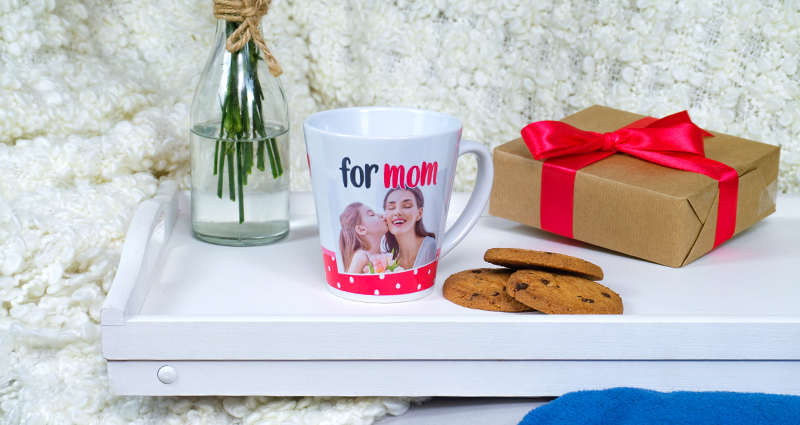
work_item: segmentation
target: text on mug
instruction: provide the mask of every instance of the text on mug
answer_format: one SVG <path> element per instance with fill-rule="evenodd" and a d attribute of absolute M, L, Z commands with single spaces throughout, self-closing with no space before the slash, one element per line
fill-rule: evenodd
<path fill-rule="evenodd" d="M 405 167 L 401 165 L 397 166 L 385 164 L 384 169 L 384 188 L 399 188 L 433 185 L 437 184 L 438 162 L 422 162 L 421 166 L 414 165 L 406 171 Z M 373 172 L 378 173 L 380 167 L 376 164 L 365 164 L 363 168 L 357 165 L 351 168 L 347 166 L 351 163 L 350 157 L 343 157 L 340 169 L 342 173 L 343 184 L 345 188 L 348 186 L 348 181 L 355 187 L 359 188 L 363 186 L 367 188 L 371 188 L 371 178 Z"/>

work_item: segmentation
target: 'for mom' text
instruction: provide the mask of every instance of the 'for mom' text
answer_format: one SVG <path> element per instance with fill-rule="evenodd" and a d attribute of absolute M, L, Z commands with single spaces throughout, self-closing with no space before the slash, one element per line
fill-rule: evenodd
<path fill-rule="evenodd" d="M 433 185 L 437 185 L 438 162 L 423 162 L 420 166 L 414 165 L 407 169 L 402 165 L 397 166 L 386 164 L 384 166 L 384 188 L 410 188 L 418 186 Z M 363 186 L 366 188 L 371 188 L 373 172 L 380 175 L 380 167 L 376 164 L 365 164 L 364 167 L 357 165 L 350 168 L 349 165 L 351 161 L 349 157 L 343 157 L 340 169 L 344 187 L 348 187 L 348 181 L 354 187 L 359 188 Z"/>

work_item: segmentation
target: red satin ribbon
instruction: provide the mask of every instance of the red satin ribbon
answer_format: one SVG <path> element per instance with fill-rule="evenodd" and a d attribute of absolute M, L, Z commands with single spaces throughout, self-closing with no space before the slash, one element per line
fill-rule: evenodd
<path fill-rule="evenodd" d="M 661 119 L 645 118 L 616 131 L 604 134 L 581 130 L 559 121 L 541 121 L 530 124 L 520 131 L 524 141 L 535 159 L 544 160 L 542 174 L 540 210 L 541 229 L 573 238 L 573 217 L 574 181 L 577 170 L 618 152 L 623 152 L 647 161 L 673 168 L 702 174 L 719 181 L 719 203 L 714 248 L 731 237 L 735 231 L 738 190 L 738 174 L 735 169 L 717 161 L 706 158 L 704 152 L 703 137 L 714 137 L 691 122 L 688 112 L 683 111 Z"/>

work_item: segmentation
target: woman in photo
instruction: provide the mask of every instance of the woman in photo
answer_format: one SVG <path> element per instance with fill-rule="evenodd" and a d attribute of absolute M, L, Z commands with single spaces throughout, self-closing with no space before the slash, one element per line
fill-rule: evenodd
<path fill-rule="evenodd" d="M 416 188 L 399 188 L 390 190 L 385 197 L 383 206 L 385 219 L 388 227 L 388 232 L 385 237 L 385 251 L 394 253 L 402 269 L 409 270 L 426 265 L 436 259 L 436 250 L 435 235 L 425 229 L 422 219 L 424 199 L 421 189 Z"/>
<path fill-rule="evenodd" d="M 383 215 L 378 214 L 372 209 L 361 203 L 356 202 L 348 205 L 340 216 L 341 228 L 339 242 L 345 273 L 361 274 L 370 261 L 370 255 L 381 253 L 380 248 L 381 240 L 387 232 L 388 227 Z"/>

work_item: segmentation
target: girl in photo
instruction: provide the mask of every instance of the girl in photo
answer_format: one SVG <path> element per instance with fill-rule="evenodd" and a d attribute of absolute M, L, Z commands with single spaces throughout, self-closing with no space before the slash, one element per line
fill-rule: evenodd
<path fill-rule="evenodd" d="M 345 273 L 362 274 L 370 261 L 370 256 L 381 253 L 380 248 L 381 240 L 387 232 L 388 227 L 384 217 L 362 203 L 357 202 L 348 205 L 340 216 L 341 228 L 339 242 Z"/>
<path fill-rule="evenodd" d="M 435 235 L 425 229 L 422 219 L 424 199 L 421 189 L 416 188 L 398 188 L 390 190 L 384 198 L 384 215 L 388 228 L 388 232 L 385 236 L 385 252 L 394 252 L 399 264 L 403 269 L 408 270 L 426 265 L 436 259 L 436 250 Z"/>

